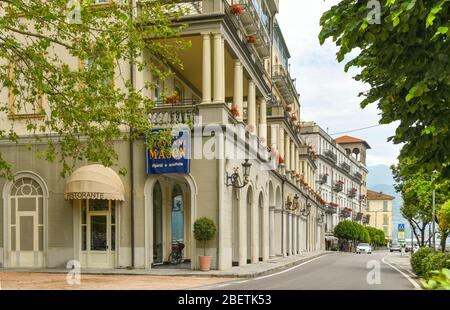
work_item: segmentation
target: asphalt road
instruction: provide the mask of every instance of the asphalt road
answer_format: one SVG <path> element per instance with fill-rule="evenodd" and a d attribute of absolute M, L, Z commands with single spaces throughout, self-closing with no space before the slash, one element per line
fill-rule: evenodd
<path fill-rule="evenodd" d="M 308 262 L 276 274 L 248 280 L 240 280 L 227 283 L 204 287 L 204 289 L 237 290 L 410 290 L 415 289 L 413 285 L 406 277 L 383 261 L 383 258 L 391 256 L 388 252 L 376 252 L 370 255 L 366 254 L 336 253 L 320 257 Z"/>

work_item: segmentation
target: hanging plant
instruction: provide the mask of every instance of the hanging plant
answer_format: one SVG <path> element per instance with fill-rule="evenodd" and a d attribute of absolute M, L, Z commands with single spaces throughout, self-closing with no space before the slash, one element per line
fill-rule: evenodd
<path fill-rule="evenodd" d="M 244 13 L 244 8 L 239 4 L 234 4 L 230 6 L 230 12 L 235 15 L 238 15 Z"/>
<path fill-rule="evenodd" d="M 257 38 L 256 35 L 251 35 L 247 37 L 247 42 L 252 44 L 256 43 Z"/>
<path fill-rule="evenodd" d="M 296 127 L 299 131 L 302 127 L 303 126 L 299 123 L 298 124 L 297 122 Z"/>
<path fill-rule="evenodd" d="M 291 120 L 294 121 L 298 120 L 297 119 L 297 115 L 295 114 L 294 114 L 291 116 Z"/>
<path fill-rule="evenodd" d="M 286 110 L 288 112 L 292 112 L 292 105 L 287 105 Z"/>
<path fill-rule="evenodd" d="M 280 155 L 279 155 L 278 159 L 279 165 L 284 165 L 285 163 L 284 157 Z"/>

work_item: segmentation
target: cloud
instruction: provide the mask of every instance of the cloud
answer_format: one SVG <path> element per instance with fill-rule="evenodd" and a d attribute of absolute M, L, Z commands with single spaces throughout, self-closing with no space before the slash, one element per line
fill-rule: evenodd
<path fill-rule="evenodd" d="M 297 87 L 301 95 L 302 115 L 302 120 L 313 120 L 331 133 L 343 132 L 378 124 L 380 119 L 380 113 L 375 104 L 361 110 L 360 103 L 362 98 L 358 97 L 359 93 L 368 89 L 368 85 L 355 81 L 352 77 L 358 72 L 354 69 L 345 74 L 344 69 L 345 62 L 338 63 L 336 59 L 337 47 L 329 40 L 321 47 L 318 37 L 321 28 L 319 22 L 323 13 L 341 0 L 315 0 L 311 1 L 303 0 L 280 0 L 280 12 L 278 19 L 291 54 L 291 74 L 296 80 Z M 387 142 L 387 138 L 394 135 L 397 124 L 392 124 L 365 130 L 353 132 L 348 134 L 367 140 L 373 149 L 368 151 L 367 164 L 372 165 L 382 164 L 387 165 L 394 164 L 399 153 L 400 146 Z"/>

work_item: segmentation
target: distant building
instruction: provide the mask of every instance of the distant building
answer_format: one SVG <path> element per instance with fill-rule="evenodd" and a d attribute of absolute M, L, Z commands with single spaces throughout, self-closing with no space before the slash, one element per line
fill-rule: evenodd
<path fill-rule="evenodd" d="M 395 197 L 379 192 L 369 190 L 367 191 L 368 205 L 368 211 L 367 211 L 370 216 L 369 225 L 377 228 L 384 231 L 387 240 L 393 240 L 392 231 L 393 209 L 392 201 L 396 198 Z"/>

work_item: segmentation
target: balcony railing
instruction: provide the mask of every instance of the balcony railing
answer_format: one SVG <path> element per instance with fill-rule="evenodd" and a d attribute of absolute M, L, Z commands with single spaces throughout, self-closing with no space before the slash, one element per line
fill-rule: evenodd
<path fill-rule="evenodd" d="M 324 154 L 325 156 L 334 162 L 337 162 L 337 155 L 332 152 L 331 150 L 326 150 Z"/>
<path fill-rule="evenodd" d="M 321 176 L 320 174 L 319 183 L 321 185 L 326 184 L 328 180 L 328 174 L 322 174 Z"/>
<path fill-rule="evenodd" d="M 149 115 L 149 119 L 152 124 L 155 128 L 165 128 L 170 127 L 175 125 L 186 124 L 194 124 L 194 117 L 198 115 L 197 104 L 199 104 L 199 100 L 166 100 L 164 101 L 157 101 L 152 111 Z"/>
<path fill-rule="evenodd" d="M 333 191 L 337 192 L 338 193 L 343 191 L 343 183 L 338 181 L 338 182 L 335 183 L 333 187 Z"/>
<path fill-rule="evenodd" d="M 283 97 L 287 102 L 291 102 L 295 99 L 297 95 L 297 91 L 292 79 L 289 73 L 286 69 L 284 65 L 274 65 L 273 68 L 273 78 L 280 92 Z"/>
<path fill-rule="evenodd" d="M 341 164 L 341 168 L 347 172 L 350 173 L 350 169 L 351 169 L 350 165 L 345 162 L 342 162 Z"/>
<path fill-rule="evenodd" d="M 370 215 L 364 215 L 362 220 L 363 222 L 363 224 L 370 224 Z"/>
<path fill-rule="evenodd" d="M 347 196 L 352 199 L 356 197 L 357 191 L 357 189 L 355 188 L 353 188 L 349 190 Z"/>
<path fill-rule="evenodd" d="M 362 179 L 362 174 L 358 172 L 355 172 L 354 176 L 355 178 L 356 179 L 361 181 Z"/>
<path fill-rule="evenodd" d="M 344 208 L 340 210 L 340 216 L 343 218 L 350 218 L 352 216 L 352 212 L 346 208 Z"/>

